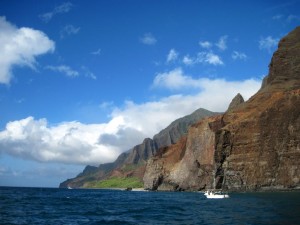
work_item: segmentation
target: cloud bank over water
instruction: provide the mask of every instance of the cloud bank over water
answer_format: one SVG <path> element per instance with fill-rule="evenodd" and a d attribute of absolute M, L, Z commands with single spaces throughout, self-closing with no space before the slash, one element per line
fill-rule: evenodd
<path fill-rule="evenodd" d="M 157 89 L 165 89 L 175 92 L 179 92 L 159 99 L 142 103 L 136 103 L 132 101 L 125 101 L 123 107 L 114 107 L 110 114 L 110 119 L 107 123 L 93 124 L 86 124 L 76 121 L 62 122 L 54 125 L 48 122 L 46 118 L 38 119 L 40 118 L 29 117 L 19 120 L 8 122 L 4 130 L 0 132 L 0 148 L 2 153 L 25 159 L 46 162 L 61 162 L 70 164 L 95 165 L 114 161 L 119 154 L 129 149 L 142 142 L 144 138 L 151 137 L 176 119 L 191 113 L 200 107 L 213 111 L 221 112 L 226 110 L 231 100 L 237 93 L 241 93 L 245 99 L 249 98 L 260 88 L 261 80 L 250 79 L 242 81 L 227 81 L 224 79 L 211 79 L 205 78 L 195 79 L 185 73 L 180 67 L 175 69 L 164 73 L 158 73 L 153 81 L 152 88 Z M 192 94 L 179 94 L 183 90 L 189 90 L 193 90 Z"/>

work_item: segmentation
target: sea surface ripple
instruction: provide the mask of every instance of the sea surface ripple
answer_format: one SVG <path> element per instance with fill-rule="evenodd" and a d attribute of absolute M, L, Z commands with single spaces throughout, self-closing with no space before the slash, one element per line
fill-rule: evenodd
<path fill-rule="evenodd" d="M 26 188 L 0 187 L 0 224 L 94 224 L 120 224 L 125 225 L 142 224 L 170 224 L 175 225 L 188 224 L 300 224 L 300 192 L 254 193 L 232 193 L 228 199 L 206 199 L 203 193 L 195 192 L 139 192 L 115 190 L 77 189 L 35 188 Z"/>

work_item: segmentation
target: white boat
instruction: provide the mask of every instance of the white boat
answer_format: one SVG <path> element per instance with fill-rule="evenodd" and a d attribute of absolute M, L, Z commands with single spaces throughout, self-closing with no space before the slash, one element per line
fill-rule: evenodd
<path fill-rule="evenodd" d="M 213 186 L 212 184 L 213 189 L 207 190 L 206 190 L 204 194 L 207 197 L 205 198 L 212 199 L 216 199 L 229 198 L 229 195 L 224 193 L 221 192 L 223 191 L 216 191 L 215 186 L 216 188 L 216 172 L 215 174 L 216 168 L 213 172 Z M 225 182 L 225 177 L 222 184 L 222 187 L 224 182 Z"/>
<path fill-rule="evenodd" d="M 216 199 L 229 198 L 229 195 L 224 193 L 211 191 L 207 190 L 209 191 L 207 191 L 203 194 L 207 197 L 205 198 L 212 199 Z"/>
<path fill-rule="evenodd" d="M 73 189 L 69 186 L 66 188 L 71 189 Z"/>

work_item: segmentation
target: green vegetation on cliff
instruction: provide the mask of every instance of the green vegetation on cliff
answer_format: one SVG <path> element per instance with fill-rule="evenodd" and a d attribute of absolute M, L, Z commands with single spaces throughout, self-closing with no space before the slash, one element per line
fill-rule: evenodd
<path fill-rule="evenodd" d="M 143 184 L 138 178 L 134 177 L 121 178 L 119 177 L 112 177 L 110 178 L 105 180 L 89 182 L 86 185 L 85 183 L 85 188 L 142 188 L 143 186 Z"/>

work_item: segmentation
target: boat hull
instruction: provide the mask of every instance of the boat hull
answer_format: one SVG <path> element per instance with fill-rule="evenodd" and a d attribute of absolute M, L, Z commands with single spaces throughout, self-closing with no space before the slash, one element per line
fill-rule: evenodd
<path fill-rule="evenodd" d="M 207 197 L 205 198 L 212 199 L 216 199 L 229 198 L 229 195 L 227 194 L 214 193 L 210 192 L 205 192 L 205 194 L 203 194 Z"/>
<path fill-rule="evenodd" d="M 229 198 L 229 195 L 223 195 L 214 194 L 210 195 L 206 195 L 206 198 L 211 199 L 216 199 Z"/>

